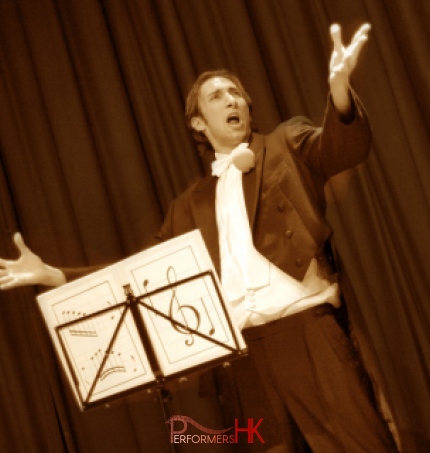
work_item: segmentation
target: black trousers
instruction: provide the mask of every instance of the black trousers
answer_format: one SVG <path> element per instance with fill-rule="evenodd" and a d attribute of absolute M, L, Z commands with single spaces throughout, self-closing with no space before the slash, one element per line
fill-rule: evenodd
<path fill-rule="evenodd" d="M 295 452 L 334 453 L 382 453 L 398 451 L 388 428 L 374 406 L 368 378 L 349 339 L 336 321 L 331 305 L 324 304 L 264 325 L 245 329 L 243 333 L 249 349 L 249 356 L 231 363 L 224 380 L 223 405 L 226 410 L 227 425 L 240 415 L 243 425 L 250 419 L 254 425 L 262 418 L 258 431 L 265 444 L 256 435 L 252 444 L 243 434 L 237 451 Z"/>

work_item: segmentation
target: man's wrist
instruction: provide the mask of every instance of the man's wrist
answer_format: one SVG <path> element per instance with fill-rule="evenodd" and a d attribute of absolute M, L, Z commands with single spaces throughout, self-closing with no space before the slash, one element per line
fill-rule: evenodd
<path fill-rule="evenodd" d="M 350 89 L 349 86 L 345 89 L 339 90 L 331 90 L 331 101 L 334 108 L 337 112 L 339 116 L 340 121 L 347 124 L 353 121 L 355 116 L 355 111 Z"/>
<path fill-rule="evenodd" d="M 45 277 L 43 282 L 41 282 L 42 284 L 46 286 L 57 287 L 62 285 L 66 283 L 67 282 L 66 278 L 64 274 L 60 269 L 47 265 L 45 267 L 46 273 L 44 277 Z"/>

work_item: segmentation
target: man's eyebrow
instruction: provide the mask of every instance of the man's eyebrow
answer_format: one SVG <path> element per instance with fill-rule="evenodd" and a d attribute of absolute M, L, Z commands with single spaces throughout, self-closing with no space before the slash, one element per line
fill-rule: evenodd
<path fill-rule="evenodd" d="M 208 97 L 212 97 L 211 96 L 219 94 L 222 90 L 219 88 L 214 89 L 212 92 L 211 90 L 208 94 Z"/>
<path fill-rule="evenodd" d="M 240 93 L 241 91 L 237 86 L 233 85 L 222 88 L 217 88 L 207 94 L 208 97 L 219 94 L 220 93 L 223 91 L 232 92 L 238 92 Z"/>

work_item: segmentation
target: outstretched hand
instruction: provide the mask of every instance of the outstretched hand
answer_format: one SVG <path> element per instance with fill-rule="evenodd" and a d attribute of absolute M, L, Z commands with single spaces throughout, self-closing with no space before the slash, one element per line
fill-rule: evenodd
<path fill-rule="evenodd" d="M 20 233 L 16 233 L 13 238 L 15 244 L 20 254 L 19 258 L 15 260 L 10 260 L 0 259 L 0 290 L 10 289 L 23 286 L 34 285 L 59 286 L 65 282 L 64 274 L 58 269 L 52 267 L 43 262 L 40 257 L 33 253 L 26 245 Z"/>
<path fill-rule="evenodd" d="M 340 112 L 345 113 L 349 110 L 350 106 L 349 93 L 349 82 L 350 76 L 357 64 L 358 58 L 364 44 L 368 38 L 368 33 L 371 27 L 370 24 L 367 23 L 362 25 L 354 35 L 349 45 L 345 48 L 342 42 L 341 29 L 338 24 L 333 24 L 330 28 L 330 32 L 333 43 L 333 48 L 329 68 L 330 72 L 329 79 L 330 89 L 334 104 Z"/>

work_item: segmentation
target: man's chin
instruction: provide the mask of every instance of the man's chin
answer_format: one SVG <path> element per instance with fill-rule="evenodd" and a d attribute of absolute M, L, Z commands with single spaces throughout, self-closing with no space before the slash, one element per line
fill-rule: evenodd
<path fill-rule="evenodd" d="M 231 129 L 232 139 L 234 135 L 234 141 L 238 144 L 242 143 L 247 141 L 249 136 L 249 132 L 244 128 L 240 126 L 234 127 L 236 126 L 231 126 Z"/>

